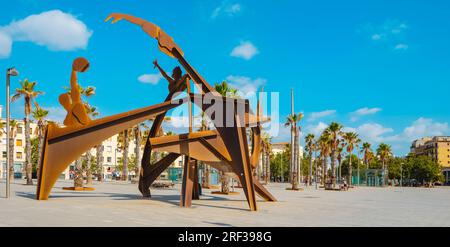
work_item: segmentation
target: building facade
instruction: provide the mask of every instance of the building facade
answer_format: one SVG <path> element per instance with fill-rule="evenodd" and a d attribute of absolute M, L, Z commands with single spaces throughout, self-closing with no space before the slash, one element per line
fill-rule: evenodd
<path fill-rule="evenodd" d="M 445 180 L 445 184 L 450 185 L 450 136 L 435 136 L 433 137 L 427 137 L 423 138 L 413 141 L 410 149 L 412 154 L 419 155 L 425 155 L 431 158 L 435 161 L 440 164 Z"/>

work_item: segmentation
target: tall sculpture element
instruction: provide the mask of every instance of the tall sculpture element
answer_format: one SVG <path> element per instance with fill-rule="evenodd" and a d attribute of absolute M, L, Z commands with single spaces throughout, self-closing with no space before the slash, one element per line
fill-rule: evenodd
<path fill-rule="evenodd" d="M 86 111 L 85 105 L 82 103 L 81 97 L 80 88 L 77 81 L 77 72 L 85 72 L 89 67 L 89 62 L 84 58 L 80 57 L 73 61 L 70 85 L 71 83 L 71 88 L 70 92 L 59 95 L 59 100 L 60 104 L 64 107 L 67 112 L 67 114 L 63 122 L 65 126 L 84 125 L 88 124 L 91 121 Z"/>
<path fill-rule="evenodd" d="M 179 67 L 175 68 L 170 78 L 155 60 L 154 64 L 169 83 L 169 93 L 163 103 L 92 121 L 83 117 L 83 113 L 75 109 L 76 95 L 70 95 L 72 100 L 68 103 L 68 96 L 60 95 L 60 102 L 68 112 L 66 127 L 60 128 L 54 125 L 49 125 L 46 132 L 44 150 L 40 163 L 40 172 L 37 191 L 37 199 L 47 199 L 52 188 L 58 176 L 70 163 L 87 150 L 113 135 L 138 123 L 150 119 L 154 121 L 146 141 L 141 164 L 142 168 L 139 181 L 139 190 L 146 198 L 151 196 L 149 187 L 160 174 L 181 155 L 185 156 L 183 180 L 180 202 L 180 206 L 189 207 L 192 199 L 199 199 L 198 190 L 198 178 L 197 161 L 201 161 L 240 180 L 251 211 L 257 210 L 255 192 L 268 201 L 277 201 L 254 177 L 254 173 L 260 158 L 261 123 L 270 119 L 261 116 L 259 100 L 256 115 L 251 112 L 248 100 L 223 97 L 210 86 L 185 59 L 182 51 L 172 38 L 159 27 L 154 24 L 139 18 L 125 14 L 113 13 L 105 21 L 112 19 L 112 24 L 123 19 L 140 26 L 145 32 L 158 41 L 158 46 L 161 51 L 169 56 L 177 59 L 187 74 L 183 75 Z M 181 105 L 188 102 L 189 108 L 189 133 L 170 136 L 156 136 L 168 110 Z M 196 105 L 208 115 L 216 129 L 192 132 L 192 103 Z M 88 60 L 77 59 L 74 63 L 71 82 L 72 88 L 76 85 L 76 71 L 82 72 L 86 70 L 89 65 Z M 154 164 L 150 164 L 151 151 L 168 152 L 168 154 Z M 173 94 L 187 90 L 188 98 L 173 100 Z M 251 156 L 247 140 L 247 128 L 251 128 L 252 138 L 252 145 Z M 198 90 L 198 94 L 192 93 L 190 85 L 191 79 Z"/>

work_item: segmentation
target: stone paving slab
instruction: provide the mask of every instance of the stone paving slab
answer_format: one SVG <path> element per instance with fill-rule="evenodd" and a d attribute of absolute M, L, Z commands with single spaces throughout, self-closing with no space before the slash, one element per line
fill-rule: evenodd
<path fill-rule="evenodd" d="M 378 188 L 360 187 L 346 191 L 326 191 L 322 189 L 307 188 L 303 191 L 291 191 L 285 190 L 288 184 L 271 183 L 268 188 L 279 201 L 275 202 L 266 202 L 258 198 L 258 212 L 249 212 L 242 190 L 236 189 L 240 195 L 213 195 L 210 190 L 204 189 L 202 199 L 194 201 L 191 208 L 179 208 L 180 185 L 167 189 L 152 189 L 152 199 L 142 199 L 136 185 L 120 182 L 94 183 L 95 191 L 66 191 L 61 188 L 74 185 L 72 181 L 58 181 L 48 201 L 38 201 L 34 199 L 36 186 L 23 185 L 23 181 L 15 181 L 12 185 L 12 198 L 4 199 L 5 183 L 0 181 L 0 226 L 450 226 L 450 187 L 426 188 Z"/>

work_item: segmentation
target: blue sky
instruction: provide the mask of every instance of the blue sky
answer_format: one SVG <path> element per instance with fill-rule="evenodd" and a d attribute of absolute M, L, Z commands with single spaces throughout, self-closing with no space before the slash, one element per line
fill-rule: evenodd
<path fill-rule="evenodd" d="M 409 149 L 410 142 L 415 138 L 428 135 L 449 135 L 450 107 L 449 101 L 450 77 L 450 3 L 446 1 L 276 1 L 242 1 L 200 0 L 169 3 L 165 1 L 75 1 L 17 0 L 8 2 L 6 7 L 0 9 L 0 69 L 15 65 L 21 73 L 18 79 L 28 78 L 38 82 L 38 89 L 47 92 L 37 100 L 42 106 L 51 110 L 51 117 L 60 119 L 64 114 L 57 101 L 58 96 L 69 83 L 71 63 L 75 57 L 84 56 L 91 61 L 91 69 L 79 77 L 81 85 L 95 85 L 98 94 L 89 100 L 105 116 L 157 103 L 163 100 L 167 92 L 166 82 L 155 75 L 152 62 L 155 58 L 168 72 L 176 65 L 175 61 L 158 51 L 154 42 L 137 27 L 125 22 L 119 22 L 113 25 L 103 22 L 110 12 L 128 13 L 154 22 L 168 32 L 183 50 L 188 61 L 211 83 L 227 80 L 246 92 L 263 85 L 267 92 L 280 92 L 280 117 L 283 121 L 290 110 L 290 89 L 294 86 L 296 111 L 306 113 L 301 125 L 304 132 L 317 133 L 333 120 L 344 124 L 347 130 L 357 130 L 363 140 L 372 142 L 374 146 L 381 142 L 390 143 L 397 155 L 404 155 Z M 23 117 L 21 101 L 12 105 L 13 117 Z M 289 129 L 282 129 L 274 140 L 283 141 L 289 140 Z M 0 103 L 5 101 L 4 93 L 0 93 Z M 19 83 L 13 78 L 13 88 Z"/>

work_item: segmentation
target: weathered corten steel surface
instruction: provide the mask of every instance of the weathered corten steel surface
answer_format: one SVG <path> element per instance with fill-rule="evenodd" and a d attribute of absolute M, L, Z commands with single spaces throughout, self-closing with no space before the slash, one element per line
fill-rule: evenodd
<path fill-rule="evenodd" d="M 147 138 L 142 159 L 140 179 L 138 188 L 144 197 L 151 197 L 149 187 L 162 172 L 181 155 L 185 156 L 183 179 L 180 201 L 180 206 L 189 208 L 192 199 L 199 199 L 198 188 L 198 160 L 231 175 L 240 181 L 251 211 L 257 210 L 255 192 L 268 201 L 277 201 L 260 183 L 255 176 L 255 169 L 259 161 L 261 146 L 261 123 L 270 119 L 262 116 L 259 101 L 256 115 L 251 112 L 248 100 L 228 98 L 220 95 L 186 60 L 182 51 L 172 38 L 158 26 L 150 22 L 127 14 L 113 13 L 106 20 L 113 19 L 112 24 L 123 19 L 142 27 L 143 31 L 158 41 L 158 46 L 161 51 L 171 57 L 176 58 L 187 74 L 183 75 L 180 67 L 175 67 L 172 76 L 168 76 L 155 59 L 154 64 L 169 83 L 169 93 L 163 103 L 95 120 L 89 119 L 84 108 L 77 104 L 82 104 L 78 94 L 72 90 L 71 95 L 67 94 L 60 95 L 60 101 L 68 113 L 64 123 L 66 127 L 59 127 L 55 125 L 49 125 L 45 134 L 45 140 L 42 157 L 40 161 L 40 172 L 37 190 L 37 199 L 44 200 L 48 198 L 50 191 L 59 175 L 68 165 L 85 152 L 109 137 L 144 121 L 152 119 L 153 124 Z M 214 105 L 202 103 L 198 105 L 212 120 L 215 129 L 193 132 L 191 119 L 190 123 L 189 133 L 170 136 L 157 136 L 168 110 L 188 102 L 191 108 L 191 102 L 198 104 L 197 98 L 205 97 L 205 93 L 213 96 L 214 101 L 221 101 L 223 117 L 212 116 L 212 111 L 207 111 Z M 83 58 L 79 58 L 74 61 L 72 70 L 71 87 L 77 89 L 76 72 L 85 72 L 89 66 L 89 62 Z M 155 164 L 151 164 L 150 158 L 153 151 L 169 153 Z M 172 100 L 173 94 L 187 90 L 189 95 L 186 99 Z M 247 128 L 251 128 L 252 151 L 249 149 L 247 133 Z M 190 79 L 201 94 L 191 94 Z M 189 110 L 190 120 L 193 113 Z M 235 124 L 229 126 L 230 121 Z"/>

